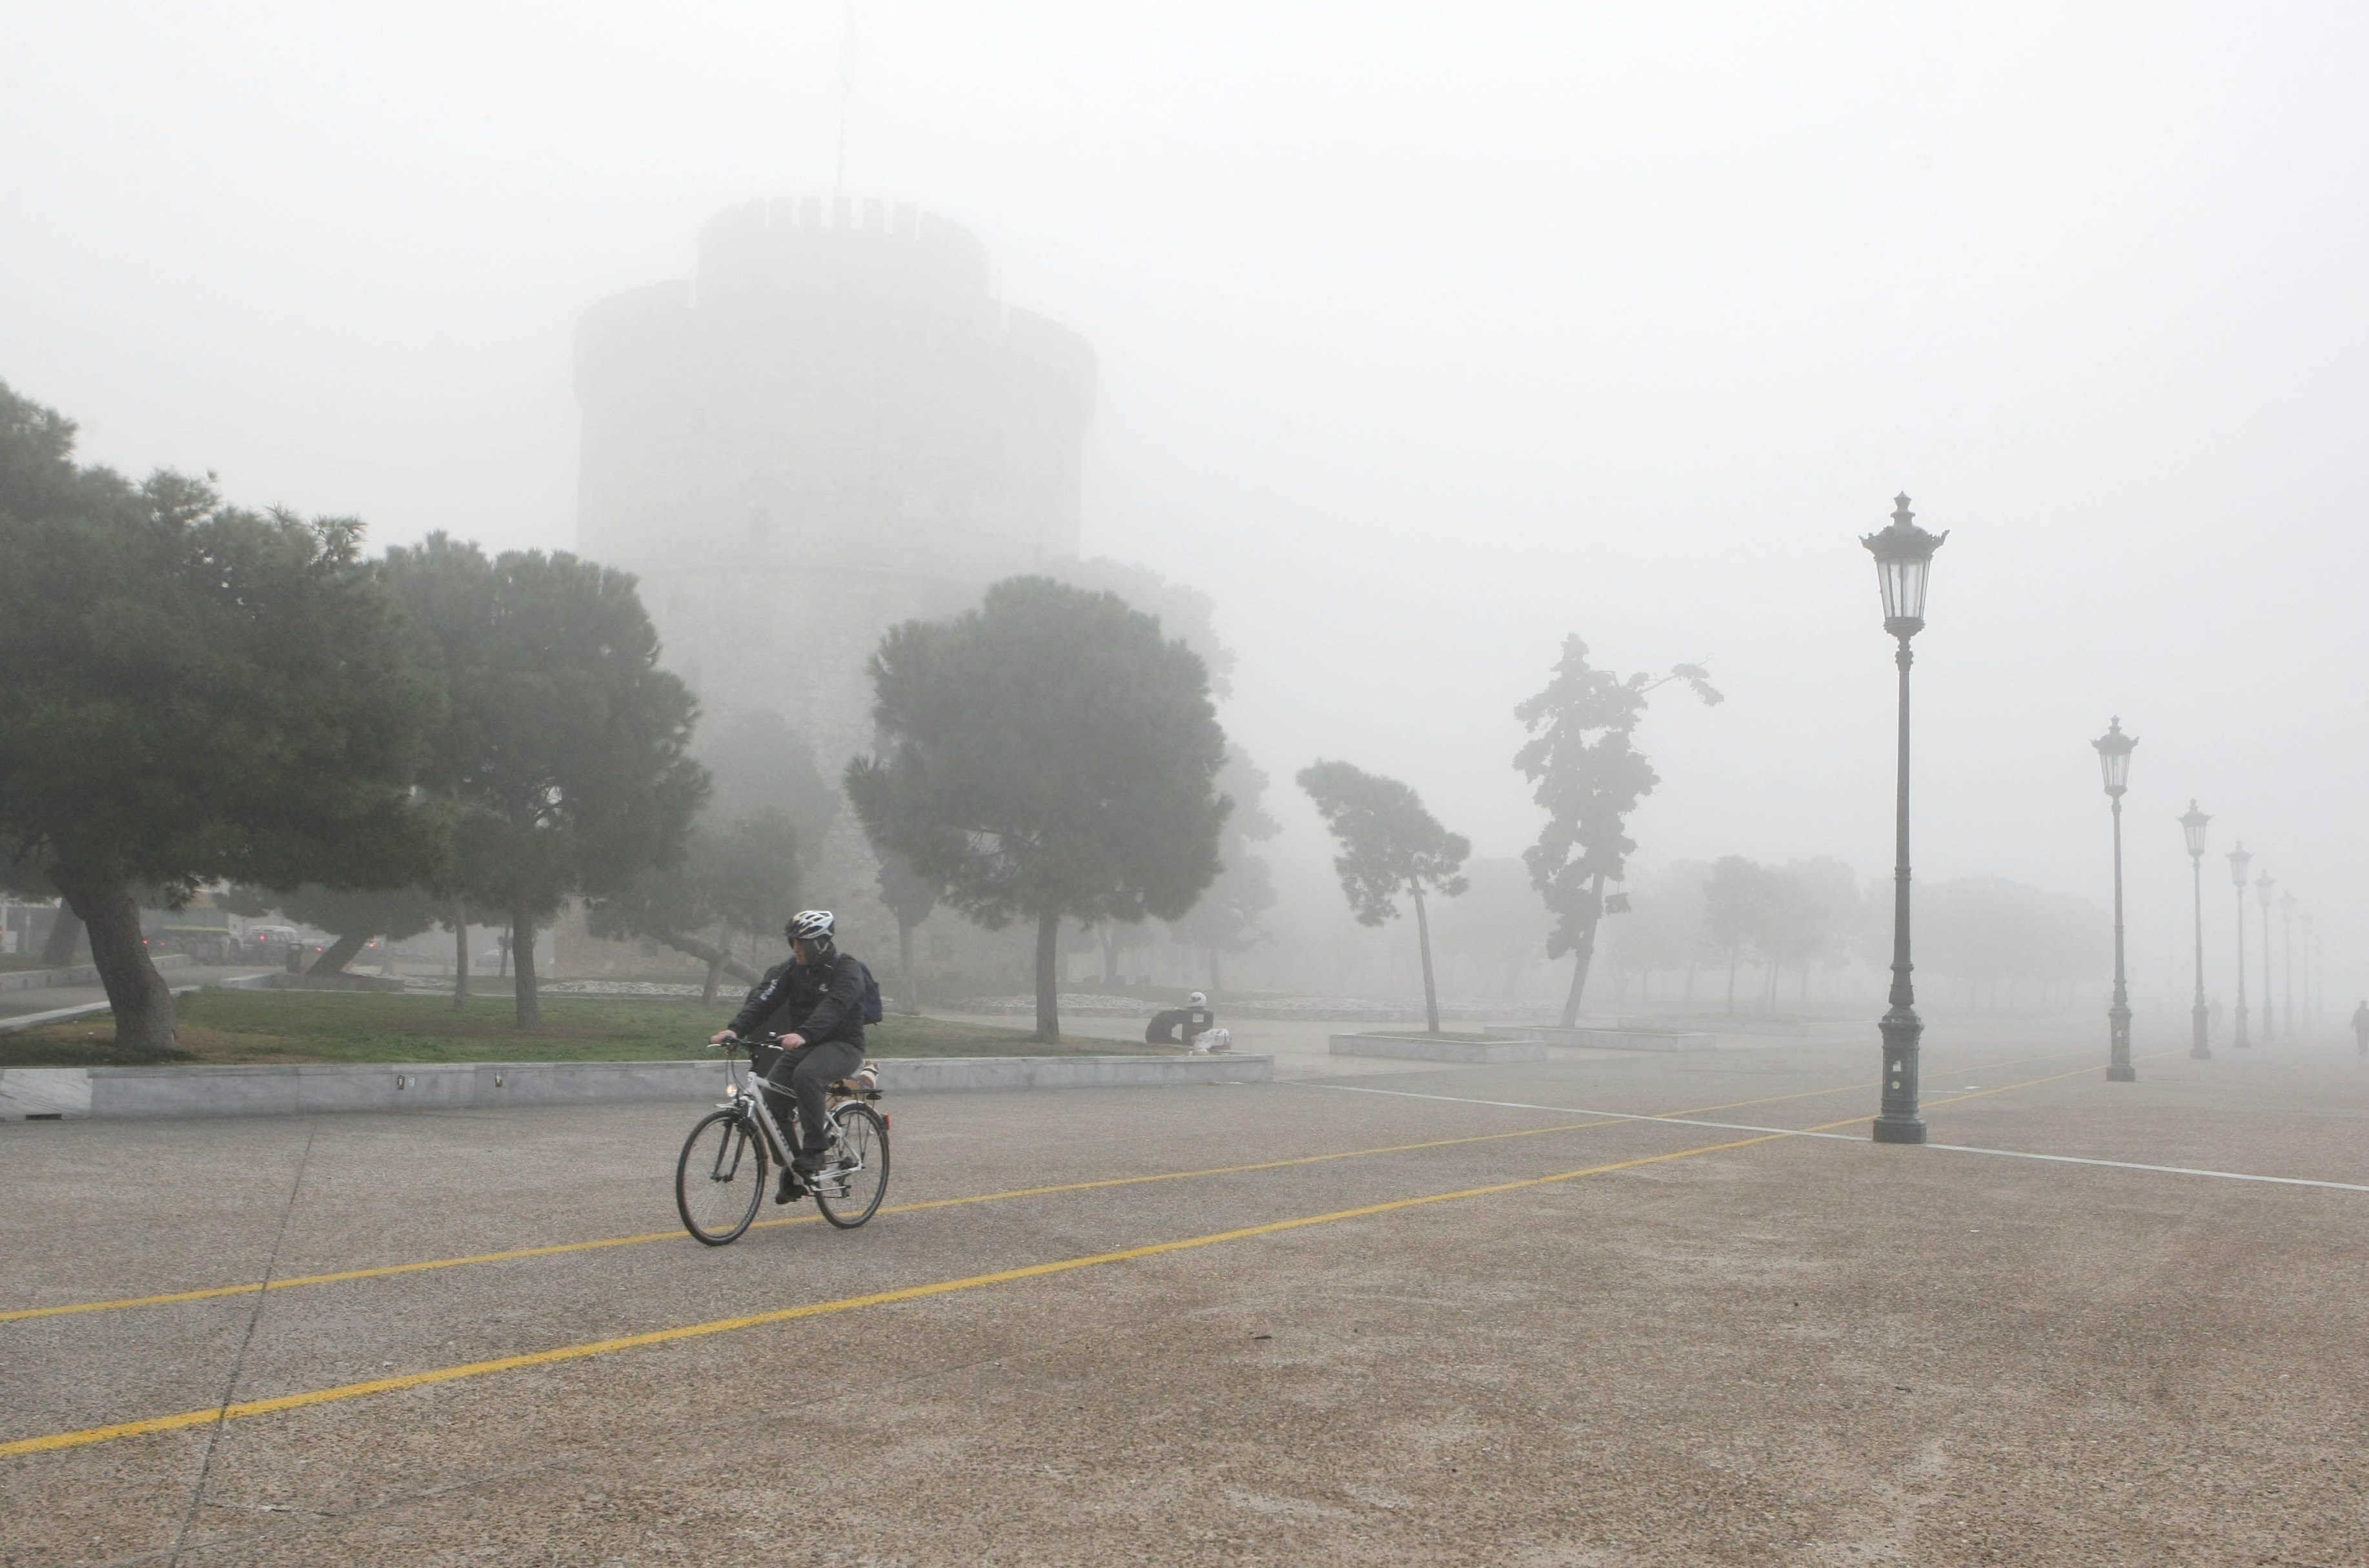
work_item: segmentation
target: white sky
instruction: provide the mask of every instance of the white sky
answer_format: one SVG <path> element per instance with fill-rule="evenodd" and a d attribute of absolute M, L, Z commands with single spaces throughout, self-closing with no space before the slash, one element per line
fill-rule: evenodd
<path fill-rule="evenodd" d="M 974 6 L 868 2 L 857 6 L 846 185 L 944 212 L 982 235 L 1004 296 L 1077 327 L 1098 349 L 1104 395 L 1089 450 L 1087 544 L 1207 587 L 1242 660 L 1229 721 L 1276 781 L 1297 860 L 1321 850 L 1288 774 L 1320 754 L 1404 776 L 1486 853 L 1512 853 L 1533 832 L 1510 715 L 1574 629 L 1621 670 L 1708 657 L 1731 702 L 1712 712 L 1669 702 L 1644 738 L 1666 781 L 1632 825 L 1645 857 L 1836 853 L 1871 876 L 1889 869 L 1891 668 L 1860 535 L 1906 489 L 1928 526 L 1950 530 L 1918 653 L 1918 875 L 1989 872 L 2104 899 L 2108 824 L 2089 741 L 2115 712 L 2141 738 L 2128 805 L 2134 962 L 2158 967 L 2187 916 L 2176 814 L 2194 794 L 2216 818 L 2211 941 L 2226 949 L 2231 829 L 2322 917 L 2329 1001 L 2369 988 L 2349 906 L 2369 878 L 2359 473 L 2369 388 L 2367 8 L 2337 5 Z M 216 469 L 235 498 L 365 515 L 383 543 L 444 527 L 496 545 L 573 545 L 572 323 L 600 295 L 689 271 L 697 223 L 735 200 L 829 190 L 837 146 L 841 5 L 49 5 L 0 0 L 0 378 L 81 419 L 92 459 Z"/>

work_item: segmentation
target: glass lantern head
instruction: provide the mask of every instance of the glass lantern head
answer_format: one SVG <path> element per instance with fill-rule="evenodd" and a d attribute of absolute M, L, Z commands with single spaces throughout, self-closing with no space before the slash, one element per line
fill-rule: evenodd
<path fill-rule="evenodd" d="M 2183 830 L 2188 851 L 2192 857 L 2201 858 L 2205 847 L 2205 830 L 2211 818 L 2198 809 L 2196 801 L 2192 798 L 2188 812 L 2177 819 Z"/>
<path fill-rule="evenodd" d="M 2247 874 L 2251 856 L 2240 841 L 2228 856 L 2235 885 L 2242 888 L 2247 881 Z"/>
<path fill-rule="evenodd" d="M 1908 637 L 1922 628 L 1931 557 L 1949 534 L 1936 535 L 1915 524 L 1906 494 L 1898 496 L 1890 525 L 1860 541 L 1875 558 L 1886 632 L 1899 637 Z"/>
<path fill-rule="evenodd" d="M 2258 876 L 2256 884 L 2260 903 L 2266 914 L 2272 903 L 2272 889 L 2275 882 L 2265 870 Z"/>
<path fill-rule="evenodd" d="M 2105 793 L 2113 797 L 2119 797 L 2125 792 L 2130 753 L 2137 743 L 2136 738 L 2126 736 L 2120 730 L 2118 715 L 2112 720 L 2109 732 L 2092 742 L 2099 754 Z"/>

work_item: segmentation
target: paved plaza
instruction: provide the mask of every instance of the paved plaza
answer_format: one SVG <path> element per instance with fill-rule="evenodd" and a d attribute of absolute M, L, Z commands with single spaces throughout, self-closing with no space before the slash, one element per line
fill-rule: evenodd
<path fill-rule="evenodd" d="M 671 1208 L 671 1162 L 695 1105 L 0 1127 L 0 1563 L 1204 1562 L 2357 1564 L 2369 1550 L 2369 1061 L 2337 1045 L 2281 1045 L 2199 1063 L 2142 1041 L 2137 1084 L 2102 1082 L 2103 1024 L 1931 1033 L 1926 1101 L 1936 1148 L 1872 1147 L 1873 1031 L 1749 1040 L 1686 1058 L 1571 1050 L 1546 1063 L 1473 1068 L 1327 1060 L 1308 1031 L 1275 1030 L 1276 1083 L 895 1099 L 890 1205 L 868 1229 L 840 1234 L 794 1207 L 719 1251 L 682 1236 Z"/>

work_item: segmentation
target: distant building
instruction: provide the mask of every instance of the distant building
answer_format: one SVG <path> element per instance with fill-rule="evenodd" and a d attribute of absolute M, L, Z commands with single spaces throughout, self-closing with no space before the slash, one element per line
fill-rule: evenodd
<path fill-rule="evenodd" d="M 990 580 L 1077 555 L 1082 444 L 1095 404 L 1094 357 L 1077 334 L 990 297 L 984 251 L 967 231 L 905 207 L 808 199 L 734 207 L 704 225 L 695 280 L 639 288 L 592 305 L 577 327 L 576 386 L 582 415 L 578 549 L 586 557 L 635 572 L 672 668 L 700 693 L 711 723 L 770 710 L 811 741 L 827 776 L 871 742 L 865 662 L 885 629 L 904 619 L 960 610 Z"/>

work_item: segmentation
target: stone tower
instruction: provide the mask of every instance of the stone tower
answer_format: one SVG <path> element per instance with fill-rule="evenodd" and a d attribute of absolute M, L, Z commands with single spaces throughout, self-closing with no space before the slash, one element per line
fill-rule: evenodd
<path fill-rule="evenodd" d="M 889 625 L 965 608 L 989 581 L 1077 554 L 1082 451 L 1094 400 L 1094 358 L 1078 335 L 990 295 L 984 251 L 967 231 L 908 208 L 811 199 L 753 203 L 717 213 L 701 232 L 696 277 L 620 293 L 589 308 L 577 327 L 575 383 L 582 414 L 578 535 L 581 555 L 636 573 L 671 667 L 699 692 L 711 724 L 756 710 L 777 713 L 811 742 L 827 777 L 871 742 L 865 661 Z"/>

